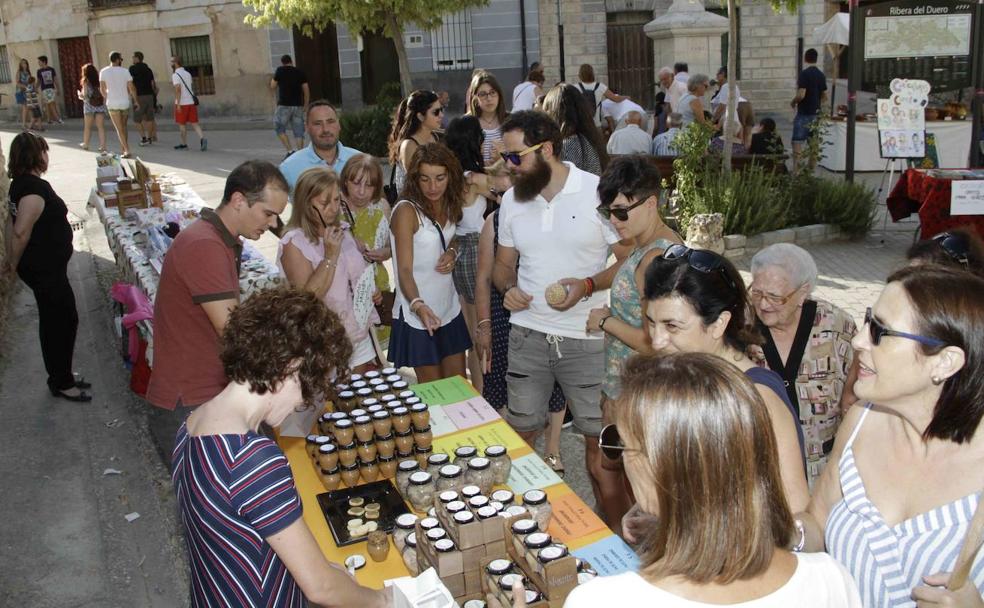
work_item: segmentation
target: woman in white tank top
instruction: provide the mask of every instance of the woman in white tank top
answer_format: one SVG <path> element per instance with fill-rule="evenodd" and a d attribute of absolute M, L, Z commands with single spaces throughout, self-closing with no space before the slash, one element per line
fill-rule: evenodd
<path fill-rule="evenodd" d="M 391 244 L 395 274 L 395 300 L 389 358 L 397 367 L 412 366 L 420 383 L 465 374 L 465 351 L 472 346 L 469 333 L 465 324 L 451 274 L 459 253 L 454 231 L 462 216 L 461 208 L 464 192 L 463 174 L 457 159 L 443 144 L 431 143 L 418 148 L 410 163 L 403 192 L 406 196 L 395 204 L 391 217 Z"/>

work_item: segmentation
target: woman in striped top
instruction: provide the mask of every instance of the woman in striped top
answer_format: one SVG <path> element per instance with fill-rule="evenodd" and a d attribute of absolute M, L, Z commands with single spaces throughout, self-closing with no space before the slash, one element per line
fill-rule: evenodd
<path fill-rule="evenodd" d="M 221 360 L 230 382 L 220 394 L 196 409 L 178 431 L 172 459 L 172 478 L 187 542 L 191 573 L 190 606 L 303 607 L 307 600 L 321 606 L 373 608 L 392 606 L 391 593 L 361 587 L 342 567 L 328 562 L 302 517 L 302 508 L 288 463 L 277 444 L 257 431 L 262 423 L 277 427 L 301 403 L 310 403 L 327 391 L 336 370 L 344 370 L 352 350 L 341 321 L 313 293 L 286 288 L 259 292 L 231 312 L 222 337 Z"/>
<path fill-rule="evenodd" d="M 808 550 L 828 550 L 856 579 L 865 607 L 984 606 L 984 554 L 977 554 L 967 584 L 955 593 L 945 589 L 984 486 L 984 434 L 976 434 L 984 411 L 984 281 L 968 272 L 922 264 L 893 273 L 875 305 L 867 311 L 864 327 L 852 342 L 861 367 L 853 391 L 866 406 L 852 406 L 843 421 L 829 464 L 822 476 L 806 513 L 800 515 Z"/>

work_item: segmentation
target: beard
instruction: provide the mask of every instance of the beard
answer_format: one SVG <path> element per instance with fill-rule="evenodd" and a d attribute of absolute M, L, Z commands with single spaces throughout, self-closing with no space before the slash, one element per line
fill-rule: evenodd
<path fill-rule="evenodd" d="M 513 176 L 513 186 L 515 199 L 520 202 L 528 202 L 534 199 L 549 183 L 552 176 L 552 171 L 550 167 L 540 154 L 536 151 L 536 159 L 534 167 L 530 172 L 522 173 L 515 173 Z"/>

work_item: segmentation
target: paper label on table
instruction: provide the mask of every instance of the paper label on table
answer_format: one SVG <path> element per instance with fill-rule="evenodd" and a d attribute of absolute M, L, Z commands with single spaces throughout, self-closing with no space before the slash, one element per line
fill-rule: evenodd
<path fill-rule="evenodd" d="M 950 215 L 984 215 L 984 180 L 955 180 L 951 182 L 951 194 Z"/>
<path fill-rule="evenodd" d="M 445 411 L 445 408 L 440 406 L 433 406 L 429 408 L 430 418 L 430 424 L 433 437 L 437 438 L 442 436 L 451 434 L 457 432 L 458 428 Z"/>
<path fill-rule="evenodd" d="M 462 402 L 441 407 L 458 429 L 466 429 L 489 423 L 501 419 L 496 411 L 484 398 L 477 396 Z"/>
<path fill-rule="evenodd" d="M 552 517 L 547 531 L 555 538 L 566 544 L 570 544 L 574 540 L 606 529 L 606 525 L 575 493 L 571 492 L 560 497 L 551 499 Z"/>
<path fill-rule="evenodd" d="M 530 489 L 543 489 L 561 483 L 561 479 L 537 454 L 533 453 L 513 460 L 509 477 L 508 484 L 514 493 L 519 495 Z"/>
<path fill-rule="evenodd" d="M 448 436 L 433 438 L 434 451 L 452 454 L 455 448 L 463 446 L 474 446 L 480 451 L 491 445 L 504 445 L 508 451 L 528 446 L 504 421 L 475 428 L 463 430 Z M 516 467 L 516 461 L 513 461 L 513 471 Z M 512 480 L 512 476 L 510 476 L 510 486 Z"/>
<path fill-rule="evenodd" d="M 477 394 L 473 387 L 458 376 L 427 383 L 415 385 L 410 387 L 422 401 L 429 405 L 446 405 L 460 402 L 473 397 Z"/>
<path fill-rule="evenodd" d="M 599 541 L 573 551 L 575 556 L 589 562 L 594 569 L 602 576 L 610 576 L 629 571 L 637 571 L 639 567 L 639 558 L 631 548 L 619 537 L 613 534 Z"/>

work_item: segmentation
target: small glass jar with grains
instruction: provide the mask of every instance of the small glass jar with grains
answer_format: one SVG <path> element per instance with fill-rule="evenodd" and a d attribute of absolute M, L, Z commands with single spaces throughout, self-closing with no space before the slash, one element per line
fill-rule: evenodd
<path fill-rule="evenodd" d="M 406 496 L 409 483 L 409 477 L 414 473 L 419 471 L 420 469 L 419 465 L 415 459 L 399 462 L 396 475 L 396 484 L 397 488 L 403 496 Z"/>
<path fill-rule="evenodd" d="M 494 483 L 494 476 L 489 459 L 482 457 L 473 457 L 468 462 L 468 467 L 465 473 L 465 482 L 471 485 L 476 485 L 481 489 L 481 493 L 485 495 L 490 493 Z"/>
<path fill-rule="evenodd" d="M 523 504 L 532 517 L 537 521 L 540 530 L 546 530 L 552 516 L 552 508 L 547 499 L 546 493 L 541 490 L 536 489 L 532 489 L 523 494 Z"/>
<path fill-rule="evenodd" d="M 415 514 L 409 513 L 404 513 L 397 517 L 395 521 L 395 526 L 393 532 L 393 538 L 394 544 L 398 550 L 402 552 L 406 545 L 406 539 L 408 535 L 414 532 L 415 526 L 418 518 Z"/>
<path fill-rule="evenodd" d="M 484 452 L 485 456 L 491 463 L 492 469 L 494 473 L 494 485 L 500 485 L 507 483 L 512 465 L 511 460 L 505 447 L 501 445 L 493 445 L 486 448 Z"/>
<path fill-rule="evenodd" d="M 410 475 L 407 496 L 415 510 L 423 512 L 432 506 L 434 501 L 435 487 L 434 481 L 430 475 L 423 471 L 418 471 Z"/>
<path fill-rule="evenodd" d="M 440 476 L 437 483 L 438 487 L 438 491 L 452 490 L 460 492 L 461 488 L 465 485 L 462 470 L 460 466 L 453 464 L 442 466 L 439 472 Z"/>

